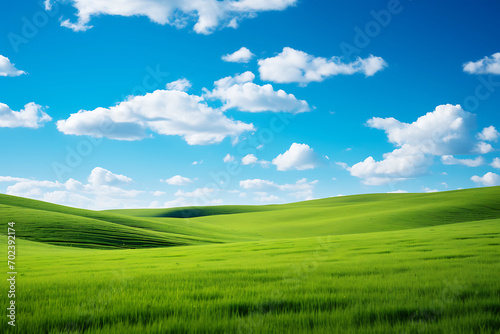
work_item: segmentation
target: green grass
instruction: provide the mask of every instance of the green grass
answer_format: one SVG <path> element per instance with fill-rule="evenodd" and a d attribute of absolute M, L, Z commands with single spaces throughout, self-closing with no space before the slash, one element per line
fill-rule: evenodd
<path fill-rule="evenodd" d="M 198 212 L 194 218 L 166 218 L 164 214 L 176 210 L 120 210 L 109 212 L 95 212 L 62 207 L 5 196 L 0 197 L 0 219 L 5 223 L 17 209 L 16 231 L 28 226 L 25 237 L 34 241 L 18 239 L 17 247 L 18 277 L 18 314 L 16 332 L 21 333 L 440 333 L 499 333 L 500 326 L 500 187 L 494 187 L 433 194 L 403 194 L 351 196 L 275 206 L 194 208 Z M 137 234 L 119 236 L 105 247 L 121 247 L 118 243 L 128 239 L 128 249 L 104 249 L 91 232 L 91 224 L 107 229 L 133 229 Z M 133 244 L 143 236 L 139 232 L 167 240 L 189 240 L 175 245 Z M 56 246 L 68 238 L 87 240 L 86 248 Z M 46 223 L 35 217 L 43 212 L 58 218 Z M 6 257 L 6 237 L 0 235 L 2 256 Z M 4 320 L 0 325 L 1 331 L 11 331 Z M 0 293 L 2 305 L 7 303 L 6 293 Z M 73 216 L 68 228 L 63 222 Z M 60 220 L 62 224 L 51 228 L 51 224 Z M 109 230 L 104 240 L 116 232 Z M 56 242 L 47 239 L 51 232 Z M 80 223 L 83 235 L 77 235 Z M 1 289 L 8 290 L 5 280 Z M 65 227 L 75 235 L 64 232 Z"/>

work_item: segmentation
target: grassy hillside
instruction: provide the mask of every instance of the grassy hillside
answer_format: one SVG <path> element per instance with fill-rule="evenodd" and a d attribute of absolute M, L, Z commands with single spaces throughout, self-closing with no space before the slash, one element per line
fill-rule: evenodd
<path fill-rule="evenodd" d="M 282 205 L 252 206 L 189 207 L 185 210 L 204 212 L 199 217 L 184 219 L 189 224 L 207 225 L 222 227 L 226 230 L 233 230 L 249 236 L 256 236 L 260 239 L 272 239 L 373 232 L 396 230 L 478 220 L 500 218 L 500 187 L 491 187 L 435 193 L 401 194 L 373 194 L 330 198 Z M 111 212 L 140 217 L 160 217 L 173 213 L 178 213 L 181 209 L 145 209 L 141 210 L 116 210 Z M 154 218 L 154 220 L 160 222 L 162 218 Z"/>
<path fill-rule="evenodd" d="M 0 223 L 4 224 L 14 220 L 17 224 L 17 236 L 25 239 L 66 246 L 100 248 L 139 248 L 160 247 L 206 243 L 217 243 L 235 240 L 240 240 L 237 236 L 233 236 L 229 233 L 205 228 L 201 231 L 194 225 L 178 227 L 177 225 L 171 225 L 166 221 L 158 222 L 143 218 L 138 218 L 103 212 L 77 209 L 28 199 L 5 195 L 0 195 Z"/>
<path fill-rule="evenodd" d="M 17 319 L 16 333 L 383 333 L 499 333 L 500 327 L 500 187 L 493 187 L 431 194 L 385 194 L 339 197 L 283 205 L 199 207 L 177 209 L 94 211 L 76 209 L 0 194 L 0 221 L 7 232 L 7 222 L 16 221 Z M 6 258 L 7 244 L 6 236 L 0 234 L 0 255 Z M 4 320 L 0 325 L 0 332 L 12 331 Z M 0 301 L 4 306 L 8 302 L 6 293 L 0 293 Z M 1 291 L 8 291 L 7 280 L 2 280 Z"/>
<path fill-rule="evenodd" d="M 429 194 L 375 194 L 330 198 L 282 205 L 193 207 L 188 208 L 93 211 L 73 208 L 0 194 L 0 224 L 13 220 L 18 223 L 18 236 L 30 240 L 79 247 L 104 248 L 141 248 L 204 244 L 307 237 L 397 230 L 479 220 L 500 218 L 500 186 Z"/>

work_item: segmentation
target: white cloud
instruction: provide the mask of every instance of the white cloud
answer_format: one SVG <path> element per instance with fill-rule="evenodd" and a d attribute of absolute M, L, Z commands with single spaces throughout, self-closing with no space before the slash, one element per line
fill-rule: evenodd
<path fill-rule="evenodd" d="M 310 182 L 305 178 L 303 178 L 299 180 L 294 184 L 286 184 L 279 186 L 280 190 L 285 191 L 289 191 L 291 196 L 298 200 L 310 200 L 314 199 L 313 192 L 314 186 L 318 183 L 318 179 Z"/>
<path fill-rule="evenodd" d="M 445 155 L 441 157 L 441 159 L 442 163 L 446 165 L 453 165 L 458 164 L 463 165 L 469 167 L 477 167 L 483 165 L 485 162 L 483 158 L 482 157 L 478 157 L 474 159 L 458 159 L 451 155 Z"/>
<path fill-rule="evenodd" d="M 223 159 L 223 162 L 226 163 L 233 162 L 235 160 L 234 156 L 233 156 L 228 153 Z"/>
<path fill-rule="evenodd" d="M 482 176 L 482 177 L 475 175 L 471 177 L 471 180 L 476 183 L 482 184 L 485 186 L 493 186 L 500 185 L 500 176 L 494 173 L 490 172 L 489 172 Z"/>
<path fill-rule="evenodd" d="M 84 0 L 70 0 L 69 3 L 77 10 L 77 22 L 72 22 L 67 19 L 62 21 L 61 25 L 76 31 L 84 31 L 92 27 L 89 23 L 93 17 L 104 15 L 123 16 L 127 17 L 136 16 L 146 16 L 153 22 L 163 25 L 167 24 L 178 28 L 182 28 L 192 21 L 196 21 L 194 29 L 197 33 L 208 34 L 220 27 L 229 27 L 236 28 L 240 19 L 254 17 L 258 12 L 267 11 L 281 11 L 296 4 L 298 0 L 243 0 L 239 1 L 231 0 L 224 1 L 212 0 L 111 0 L 104 1 Z M 50 8 L 53 3 L 60 2 L 64 4 L 69 2 L 63 0 L 45 0 L 46 8 Z"/>
<path fill-rule="evenodd" d="M 68 119 L 57 121 L 58 130 L 69 135 L 87 135 L 95 137 L 105 137 L 118 140 L 138 140 L 148 137 L 148 131 L 163 135 L 174 135 L 181 136 L 189 145 L 202 145 L 218 143 L 230 136 L 234 138 L 239 136 L 242 132 L 255 130 L 254 125 L 228 119 L 221 111 L 211 108 L 204 103 L 201 97 L 176 90 L 157 90 L 142 96 L 136 96 L 109 108 L 99 108 L 89 111 L 83 110 L 71 115 Z"/>
<path fill-rule="evenodd" d="M 154 191 L 152 192 L 151 192 L 153 196 L 158 197 L 166 195 L 166 192 L 160 191 Z"/>
<path fill-rule="evenodd" d="M 254 55 L 249 49 L 245 47 L 241 47 L 241 48 L 233 53 L 222 56 L 222 60 L 226 61 L 227 62 L 244 63 L 248 63 L 249 61 Z"/>
<path fill-rule="evenodd" d="M 432 163 L 432 159 L 427 156 L 416 149 L 408 146 L 406 146 L 400 149 L 397 149 L 392 152 L 383 154 L 383 160 L 377 161 L 371 156 L 351 167 L 346 168 L 350 173 L 353 176 L 363 179 L 363 184 L 370 185 L 381 185 L 396 181 L 400 181 L 408 179 L 414 176 L 423 174 Z"/>
<path fill-rule="evenodd" d="M 482 154 L 486 154 L 494 151 L 494 149 L 491 144 L 483 142 L 478 142 L 474 148 L 473 153 Z"/>
<path fill-rule="evenodd" d="M 63 183 L 58 181 L 36 180 L 15 177 L 5 176 L 0 177 L 0 182 L 14 183 L 6 188 L 6 194 L 11 195 L 25 197 L 59 204 L 92 209 L 105 209 L 120 208 L 143 207 L 147 205 L 138 199 L 138 196 L 144 193 L 143 191 L 123 188 L 133 182 L 131 178 L 123 175 L 115 174 L 107 170 L 100 167 L 95 167 L 87 178 L 88 182 L 84 184 L 74 179 L 70 179 Z"/>
<path fill-rule="evenodd" d="M 267 193 L 269 192 L 278 191 L 287 192 L 287 195 L 292 197 L 297 200 L 310 200 L 314 198 L 313 195 L 314 186 L 318 183 L 318 180 L 310 181 L 310 182 L 305 178 L 297 180 L 295 184 L 284 184 L 280 185 L 272 181 L 260 179 L 249 179 L 240 181 L 240 187 L 244 189 L 250 190 L 254 190 L 254 193 L 261 197 L 268 197 Z M 262 193 L 266 193 L 266 195 L 262 195 Z"/>
<path fill-rule="evenodd" d="M 247 194 L 244 192 L 237 190 L 228 190 L 227 192 L 231 194 L 236 194 L 240 197 L 243 198 L 247 197 Z"/>
<path fill-rule="evenodd" d="M 7 57 L 0 55 L 0 77 L 12 77 L 19 76 L 27 73 L 23 71 L 16 69 L 14 66 Z"/>
<path fill-rule="evenodd" d="M 122 175 L 115 174 L 101 167 L 97 167 L 92 170 L 90 176 L 89 174 L 88 181 L 90 185 L 97 186 L 117 186 L 128 183 L 132 182 L 132 179 L 126 176 Z"/>
<path fill-rule="evenodd" d="M 192 165 L 196 165 L 201 164 L 203 163 L 203 159 L 199 161 L 194 161 L 193 160 Z"/>
<path fill-rule="evenodd" d="M 177 198 L 173 200 L 169 201 L 166 201 L 163 206 L 166 208 L 183 207 L 191 205 L 186 199 L 181 197 L 182 198 Z"/>
<path fill-rule="evenodd" d="M 18 127 L 31 128 L 35 129 L 44 126 L 45 123 L 50 121 L 53 119 L 43 111 L 43 107 L 32 102 L 25 105 L 24 109 L 18 111 L 14 111 L 9 108 L 6 104 L 0 103 L 0 127 L 16 128 Z"/>
<path fill-rule="evenodd" d="M 297 83 L 305 85 L 311 82 L 320 82 L 332 76 L 343 74 L 344 75 L 351 75 L 357 73 L 363 73 L 367 76 L 371 76 L 385 68 L 387 64 L 382 58 L 371 55 L 366 59 L 359 58 L 355 61 L 350 63 L 343 63 L 341 57 L 333 57 L 329 59 L 321 57 L 316 57 L 295 49 L 286 46 L 279 55 L 264 59 L 258 61 L 261 79 L 279 83 Z"/>
<path fill-rule="evenodd" d="M 475 115 L 465 111 L 458 105 L 455 106 L 448 104 L 439 106 L 434 111 L 418 118 L 414 123 L 403 123 L 393 118 L 373 118 L 366 122 L 368 126 L 385 131 L 389 141 L 399 147 L 393 151 L 385 154 L 382 161 L 375 161 L 374 157 L 369 157 L 351 167 L 344 166 L 352 175 L 362 179 L 364 184 L 371 185 L 379 185 L 411 178 L 425 173 L 433 161 L 433 156 L 447 156 L 457 154 L 486 153 L 493 149 L 490 144 L 476 141 L 473 134 L 476 126 Z M 461 161 L 461 163 L 473 164 L 479 162 L 474 160 L 470 162 Z M 450 161 L 450 158 L 445 158 L 445 161 Z"/>
<path fill-rule="evenodd" d="M 164 182 L 170 185 L 181 186 L 189 184 L 193 182 L 190 178 L 184 177 L 180 175 L 176 175 L 166 180 L 161 180 L 159 181 Z"/>
<path fill-rule="evenodd" d="M 198 198 L 211 196 L 211 194 L 215 194 L 216 190 L 212 188 L 203 187 L 205 188 L 199 188 L 191 192 L 185 192 L 181 190 L 178 190 L 175 194 L 176 197 L 194 197 Z"/>
<path fill-rule="evenodd" d="M 262 86 L 251 82 L 255 79 L 255 75 L 251 72 L 247 71 L 239 75 L 222 78 L 214 83 L 215 88 L 211 91 L 206 90 L 205 97 L 219 99 L 224 102 L 223 110 L 234 108 L 240 111 L 249 112 L 266 112 L 264 111 L 298 113 L 307 112 L 311 110 L 307 102 L 303 100 L 299 100 L 292 94 L 288 94 L 282 90 L 275 91 L 272 85 L 268 84 Z"/>
<path fill-rule="evenodd" d="M 176 199 L 169 201 L 165 202 L 164 206 L 167 207 L 192 206 L 196 206 L 217 205 L 222 204 L 222 199 L 212 198 L 220 192 L 220 189 L 217 189 L 205 187 L 196 189 L 190 192 L 186 192 L 182 190 L 178 190 L 175 194 Z"/>
<path fill-rule="evenodd" d="M 154 209 L 158 208 L 162 208 L 162 206 L 160 202 L 156 200 L 154 201 L 152 201 L 148 206 L 148 208 Z"/>
<path fill-rule="evenodd" d="M 242 158 L 241 163 L 244 165 L 253 165 L 258 163 L 259 164 L 263 167 L 266 168 L 269 166 L 269 161 L 263 160 L 258 160 L 258 158 L 253 154 L 248 154 Z"/>
<path fill-rule="evenodd" d="M 427 193 L 433 193 L 438 192 L 440 191 L 436 189 L 432 189 L 430 188 L 426 187 L 422 190 Z"/>
<path fill-rule="evenodd" d="M 257 157 L 253 154 L 248 154 L 242 158 L 242 164 L 245 165 L 249 165 L 257 163 L 258 161 Z"/>
<path fill-rule="evenodd" d="M 396 191 L 391 191 L 387 193 L 396 193 L 394 194 L 403 193 L 408 193 L 408 191 L 404 190 L 394 190 Z"/>
<path fill-rule="evenodd" d="M 491 164 L 491 166 L 495 168 L 500 169 L 500 158 L 494 158 Z"/>
<path fill-rule="evenodd" d="M 493 125 L 488 127 L 485 127 L 477 136 L 478 139 L 484 141 L 496 142 L 500 136 L 500 134 Z"/>
<path fill-rule="evenodd" d="M 276 196 L 277 195 L 268 194 L 265 192 L 256 192 L 255 194 L 257 195 L 254 199 L 259 202 L 268 203 L 275 203 L 280 202 L 282 201 L 280 197 Z"/>
<path fill-rule="evenodd" d="M 188 90 L 191 86 L 191 82 L 188 80 L 184 78 L 168 83 L 165 87 L 169 90 L 182 91 L 184 92 Z"/>
<path fill-rule="evenodd" d="M 482 59 L 475 62 L 470 61 L 463 65 L 463 70 L 471 74 L 495 74 L 500 75 L 500 52 L 496 53 L 489 57 L 487 56 Z"/>
<path fill-rule="evenodd" d="M 0 182 L 15 182 L 30 181 L 30 179 L 16 177 L 6 176 L 0 176 Z"/>
<path fill-rule="evenodd" d="M 303 170 L 312 169 L 316 168 L 319 164 L 319 160 L 316 154 L 313 149 L 306 144 L 293 143 L 289 149 L 282 154 L 279 154 L 276 158 L 272 160 L 272 164 L 277 165 L 277 170 L 281 171 L 294 170 Z"/>
<path fill-rule="evenodd" d="M 280 186 L 272 181 L 260 179 L 246 179 L 248 180 L 243 180 L 239 182 L 241 188 L 245 189 L 256 190 L 270 190 L 280 188 L 278 187 Z"/>

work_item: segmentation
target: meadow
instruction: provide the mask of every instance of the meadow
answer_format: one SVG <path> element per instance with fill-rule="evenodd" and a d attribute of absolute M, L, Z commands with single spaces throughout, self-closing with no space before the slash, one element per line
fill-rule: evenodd
<path fill-rule="evenodd" d="M 4 195 L 0 195 L 1 253 L 7 259 L 7 222 L 15 220 L 17 237 L 17 326 L 13 330 L 4 319 L 0 325 L 2 332 L 31 333 L 499 333 L 500 326 L 500 186 L 429 194 L 382 194 L 339 197 L 282 205 L 260 206 L 232 206 L 137 210 L 87 211 Z M 2 305 L 8 305 L 7 293 L 0 293 Z M 8 292 L 6 280 L 0 288 Z"/>

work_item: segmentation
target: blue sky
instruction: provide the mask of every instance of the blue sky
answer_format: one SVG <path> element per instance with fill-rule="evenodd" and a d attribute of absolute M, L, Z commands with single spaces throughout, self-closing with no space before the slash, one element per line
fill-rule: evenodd
<path fill-rule="evenodd" d="M 498 129 L 500 125 L 500 86 L 499 3 L 495 1 L 460 2 L 452 1 L 338 1 L 252 0 L 219 2 L 214 0 L 173 2 L 169 0 L 101 1 L 101 7 L 87 0 L 40 2 L 22 1 L 0 3 L 0 192 L 86 208 L 151 207 L 224 204 L 266 204 L 362 193 L 440 191 L 500 184 Z"/>

